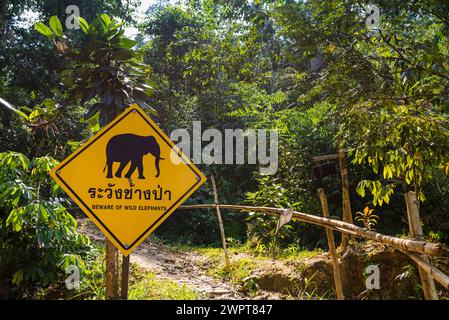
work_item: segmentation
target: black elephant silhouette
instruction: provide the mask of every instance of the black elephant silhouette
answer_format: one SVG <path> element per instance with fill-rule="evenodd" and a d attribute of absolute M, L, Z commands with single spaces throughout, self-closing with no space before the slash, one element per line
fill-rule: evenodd
<path fill-rule="evenodd" d="M 133 134 L 122 134 L 111 137 L 106 147 L 106 158 L 107 156 L 106 164 L 103 170 L 103 173 L 107 166 L 107 178 L 113 178 L 113 162 L 120 162 L 120 165 L 114 176 L 120 178 L 124 169 L 128 163 L 132 162 L 129 169 L 125 176 L 126 178 L 130 179 L 136 168 L 138 169 L 139 179 L 145 179 L 144 173 L 143 158 L 148 153 L 152 154 L 155 158 L 156 177 L 158 177 L 160 172 L 159 167 L 159 161 L 164 159 L 160 157 L 160 147 L 154 136 L 141 136 Z"/>

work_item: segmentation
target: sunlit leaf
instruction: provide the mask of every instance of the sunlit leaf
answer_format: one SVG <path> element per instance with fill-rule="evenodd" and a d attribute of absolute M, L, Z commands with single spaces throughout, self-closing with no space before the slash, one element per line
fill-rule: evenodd
<path fill-rule="evenodd" d="M 36 22 L 34 25 L 35 30 L 47 37 L 51 38 L 54 37 L 54 34 L 51 29 L 44 24 L 45 23 L 40 22 Z"/>
<path fill-rule="evenodd" d="M 59 37 L 62 37 L 63 32 L 63 28 L 61 22 L 57 16 L 52 16 L 49 21 L 51 30 L 52 30 L 55 35 Z"/>

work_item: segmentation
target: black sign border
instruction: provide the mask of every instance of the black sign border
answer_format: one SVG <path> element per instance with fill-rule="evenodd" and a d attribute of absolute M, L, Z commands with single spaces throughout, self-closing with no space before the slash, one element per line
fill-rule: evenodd
<path fill-rule="evenodd" d="M 161 135 L 157 129 L 155 129 L 151 122 L 148 121 L 142 114 L 138 108 L 133 107 L 119 119 L 116 122 L 87 144 L 82 146 L 82 150 L 78 153 L 56 170 L 56 175 L 64 185 L 80 202 L 90 213 L 105 229 L 117 242 L 124 250 L 128 250 L 134 246 L 137 242 L 163 218 L 168 214 L 172 208 L 178 204 L 180 200 L 199 184 L 201 181 L 201 176 L 193 169 L 192 164 L 188 162 L 182 157 L 180 157 L 185 164 L 190 168 L 197 178 L 197 182 L 190 188 L 175 202 L 147 229 L 134 241 L 127 247 L 120 241 L 117 237 L 97 216 L 84 202 L 74 191 L 63 178 L 59 174 L 62 169 L 77 157 L 83 152 L 91 145 L 95 142 L 110 130 L 121 121 L 125 119 L 129 114 L 133 112 L 137 112 L 140 116 L 158 135 L 172 150 L 173 147 L 167 140 L 163 135 Z"/>

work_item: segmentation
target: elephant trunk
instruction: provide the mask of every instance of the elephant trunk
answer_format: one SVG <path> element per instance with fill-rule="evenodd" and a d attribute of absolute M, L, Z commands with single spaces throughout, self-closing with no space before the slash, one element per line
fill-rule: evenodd
<path fill-rule="evenodd" d="M 160 156 L 160 149 L 159 145 L 154 137 L 150 136 L 149 139 L 150 139 L 149 152 L 150 153 L 155 157 L 155 163 L 156 173 L 155 177 L 158 177 L 160 173 L 159 163 L 160 161 L 165 159 Z"/>
<path fill-rule="evenodd" d="M 155 160 L 156 176 L 154 177 L 158 177 L 160 173 L 159 164 L 159 162 L 162 158 L 160 156 L 156 156 L 155 159 Z"/>

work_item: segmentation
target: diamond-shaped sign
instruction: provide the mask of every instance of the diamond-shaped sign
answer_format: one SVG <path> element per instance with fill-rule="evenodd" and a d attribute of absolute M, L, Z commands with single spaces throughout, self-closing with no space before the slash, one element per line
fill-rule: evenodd
<path fill-rule="evenodd" d="M 60 163 L 50 174 L 55 180 L 117 247 L 126 257 L 205 181 L 205 177 L 174 144 L 137 105 L 133 105 L 107 126 L 101 130 L 86 143 Z"/>

